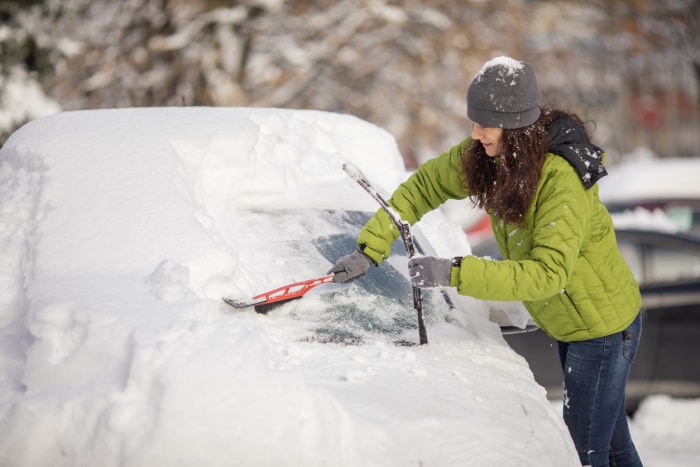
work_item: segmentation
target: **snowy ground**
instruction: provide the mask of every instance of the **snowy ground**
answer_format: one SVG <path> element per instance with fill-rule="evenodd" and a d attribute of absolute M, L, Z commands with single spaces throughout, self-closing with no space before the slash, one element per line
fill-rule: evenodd
<path fill-rule="evenodd" d="M 136 466 L 271 465 L 576 466 L 577 458 L 559 413 L 535 383 L 525 361 L 506 345 L 482 301 L 455 301 L 463 310 L 428 313 L 429 346 L 400 347 L 381 321 L 406 322 L 398 310 L 393 316 L 382 298 L 361 293 L 363 285 L 329 286 L 264 316 L 251 311 L 232 313 L 220 301 L 221 296 L 248 296 L 263 289 L 325 273 L 331 262 L 322 256 L 306 258 L 307 242 L 298 241 L 291 252 L 286 238 L 336 231 L 338 226 L 319 221 L 276 226 L 255 224 L 259 210 L 304 207 L 373 210 L 377 207 L 339 168 L 345 161 L 353 162 L 388 191 L 405 177 L 395 142 L 385 131 L 353 118 L 334 114 L 266 109 L 193 109 L 182 108 L 71 112 L 33 122 L 16 132 L 0 151 L 0 412 L 0 466 Z M 700 465 L 700 403 L 656 398 L 647 400 L 631 424 L 647 466 L 672 467 Z M 470 248 L 435 218 L 426 221 L 425 229 L 441 255 Z M 318 326 L 344 326 L 361 337 L 359 345 L 319 342 Z M 340 316 L 346 323 L 331 322 L 330 304 L 370 306 L 373 316 Z M 416 338 L 410 326 L 398 330 L 404 339 Z"/>

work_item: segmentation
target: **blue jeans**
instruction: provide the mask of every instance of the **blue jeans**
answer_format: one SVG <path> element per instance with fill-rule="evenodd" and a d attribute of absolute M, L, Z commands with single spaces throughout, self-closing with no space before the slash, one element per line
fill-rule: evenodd
<path fill-rule="evenodd" d="M 625 389 L 628 377 L 640 340 L 642 328 L 641 311 L 636 319 L 622 332 L 599 338 L 576 342 L 558 342 L 559 353 L 564 377 L 564 401 L 563 416 L 579 455 L 582 465 L 596 467 L 641 467 L 642 463 L 632 441 L 628 426 L 625 408 Z"/>

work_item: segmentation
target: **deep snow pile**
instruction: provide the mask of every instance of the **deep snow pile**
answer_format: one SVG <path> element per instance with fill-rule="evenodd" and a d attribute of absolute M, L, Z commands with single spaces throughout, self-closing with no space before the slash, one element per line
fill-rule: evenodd
<path fill-rule="evenodd" d="M 557 466 L 577 465 L 576 455 L 560 417 L 535 383 L 525 361 L 506 346 L 483 303 L 471 301 L 472 312 L 453 317 L 452 323 L 434 320 L 429 325 L 430 346 L 401 347 L 380 336 L 355 346 L 309 341 L 309 324 L 297 314 L 301 303 L 314 304 L 314 296 L 266 316 L 249 311 L 230 313 L 219 298 L 247 294 L 326 271 L 330 263 L 287 265 L 278 240 L 286 231 L 257 227 L 246 214 L 260 209 L 294 207 L 376 210 L 376 205 L 341 170 L 342 162 L 351 161 L 388 192 L 405 177 L 396 144 L 386 132 L 358 119 L 329 113 L 256 109 L 188 109 L 136 109 L 63 113 L 28 124 L 13 135 L 0 152 L 0 329 L 0 465 L 44 466 L 263 465 L 518 465 Z M 441 219 L 425 220 L 427 231 L 442 232 L 439 254 L 462 254 L 468 246 L 462 236 L 448 242 Z M 314 230 L 322 225 L 299 225 L 286 228 Z"/>

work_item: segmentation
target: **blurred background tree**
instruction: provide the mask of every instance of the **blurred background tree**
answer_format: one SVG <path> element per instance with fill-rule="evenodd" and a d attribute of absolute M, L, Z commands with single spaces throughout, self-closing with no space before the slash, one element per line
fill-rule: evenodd
<path fill-rule="evenodd" d="M 546 102 L 574 110 L 596 123 L 595 140 L 607 149 L 612 159 L 643 145 L 664 156 L 697 156 L 700 139 L 700 3 L 696 0 L 596 0 L 585 2 L 562 0 L 462 0 L 304 0 L 294 1 L 272 0 L 48 0 L 0 1 L 0 143 L 17 127 L 29 119 L 62 110 L 143 106 L 255 106 L 306 108 L 354 114 L 387 129 L 396 137 L 409 165 L 422 161 L 464 138 L 470 130 L 465 103 L 466 87 L 485 61 L 497 55 L 509 55 L 534 64 Z"/>

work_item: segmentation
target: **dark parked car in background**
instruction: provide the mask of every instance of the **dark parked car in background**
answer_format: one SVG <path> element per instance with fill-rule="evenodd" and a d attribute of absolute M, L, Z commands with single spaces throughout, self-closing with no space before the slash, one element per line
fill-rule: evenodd
<path fill-rule="evenodd" d="M 620 249 L 639 282 L 643 300 L 643 337 L 627 386 L 628 412 L 633 412 L 642 398 L 652 394 L 666 394 L 677 397 L 700 397 L 700 367 L 697 362 L 700 357 L 700 237 L 655 231 L 616 228 L 617 239 Z M 515 351 L 526 358 L 537 382 L 546 388 L 549 399 L 560 399 L 562 395 L 562 378 L 556 341 L 540 330 L 532 332 L 505 336 L 506 340 Z M 501 258 L 494 240 L 487 240 L 472 248 L 475 255 Z"/>

